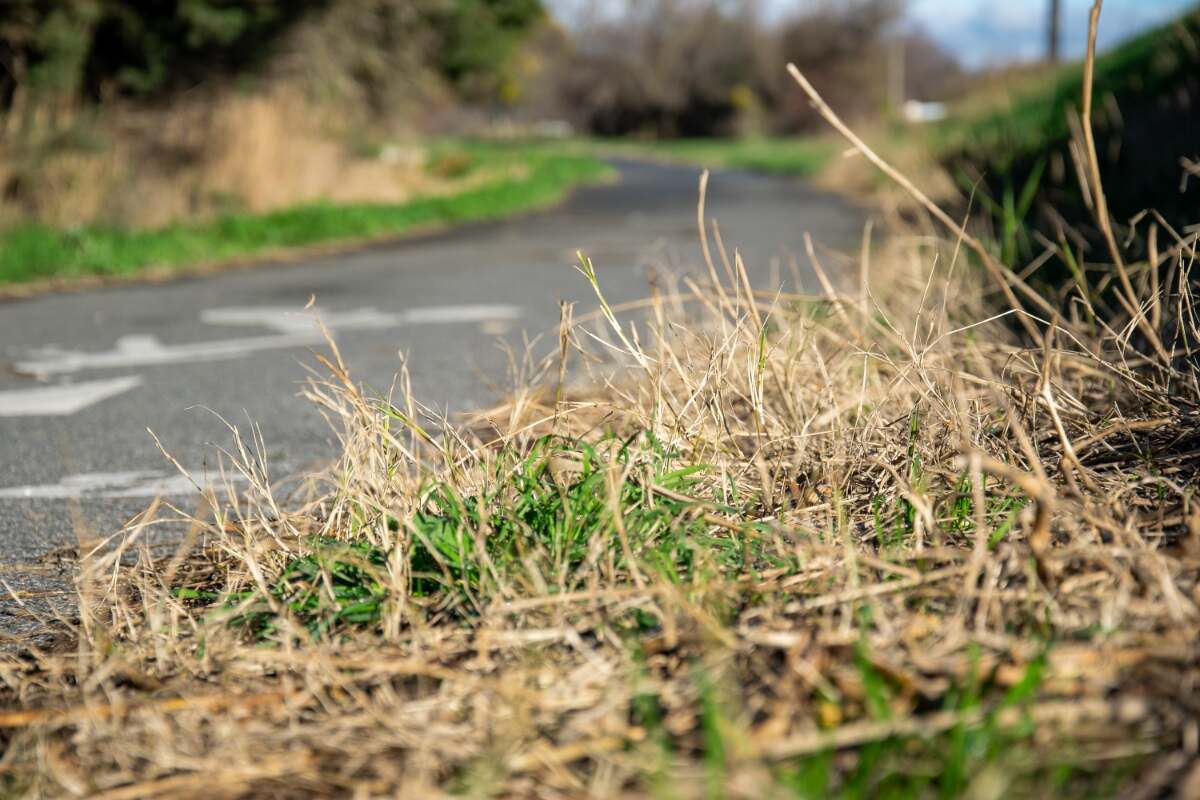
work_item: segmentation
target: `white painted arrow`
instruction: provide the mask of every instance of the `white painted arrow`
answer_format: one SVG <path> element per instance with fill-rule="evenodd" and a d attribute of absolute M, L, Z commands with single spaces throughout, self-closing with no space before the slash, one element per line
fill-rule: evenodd
<path fill-rule="evenodd" d="M 318 320 L 329 330 L 344 331 L 383 330 L 404 325 L 507 321 L 519 318 L 521 311 L 518 307 L 500 304 L 420 307 L 394 313 L 384 312 L 371 308 L 325 313 L 315 309 L 302 310 L 274 307 L 210 309 L 201 312 L 201 320 L 213 325 L 262 327 L 274 332 L 266 335 L 213 340 L 169 346 L 150 335 L 122 336 L 111 350 L 98 352 L 70 351 L 57 348 L 46 348 L 33 353 L 34 357 L 14 365 L 19 372 L 35 375 L 63 374 L 86 369 L 123 369 L 164 364 L 195 363 L 243 357 L 252 353 L 267 350 L 321 345 L 325 337 Z"/>
<path fill-rule="evenodd" d="M 139 376 L 129 376 L 119 378 L 53 386 L 0 392 L 0 417 L 53 416 L 64 416 L 71 415 L 98 402 L 116 396 L 141 385 L 143 379 Z"/>

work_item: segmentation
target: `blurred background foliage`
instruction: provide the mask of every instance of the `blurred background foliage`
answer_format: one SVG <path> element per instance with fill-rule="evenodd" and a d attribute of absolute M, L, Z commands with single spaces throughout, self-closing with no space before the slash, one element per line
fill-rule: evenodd
<path fill-rule="evenodd" d="M 10 110 L 33 94 L 40 104 L 97 103 L 119 98 L 163 98 L 215 80 L 277 78 L 280 65 L 307 59 L 342 72 L 331 84 L 353 83 L 378 105 L 387 99 L 387 83 L 411 80 L 405 70 L 426 69 L 465 103 L 510 105 L 528 100 L 530 113 L 565 115 L 580 129 L 602 134 L 708 135 L 735 133 L 748 127 L 766 132 L 791 132 L 809 127 L 814 120 L 789 86 L 779 64 L 792 61 L 847 101 L 850 111 L 877 111 L 885 101 L 885 49 L 875 46 L 901 13 L 898 0 L 859 0 L 815 5 L 769 25 L 750 4 L 699 0 L 645 0 L 629 3 L 626 13 L 594 18 L 569 31 L 550 19 L 541 0 L 9 0 L 0 24 L 0 107 Z M 928 39 L 909 49 L 915 93 L 925 96 L 945 95 L 960 77 L 953 60 Z"/>
<path fill-rule="evenodd" d="M 448 80 L 458 84 L 487 83 L 487 77 L 500 71 L 523 35 L 546 15 L 540 0 L 281 0 L 7 0 L 0 31 L 0 99 L 9 107 L 20 89 L 73 100 L 99 101 L 116 95 L 143 96 L 187 88 L 199 82 L 261 68 L 280 55 L 279 39 L 297 24 L 316 15 L 325 23 L 332 39 L 349 27 L 368 36 L 360 41 L 363 63 L 346 65 L 365 81 L 377 81 L 382 77 L 365 63 L 386 49 L 415 53 Z"/>
<path fill-rule="evenodd" d="M 1087 200 L 1076 188 L 1070 124 L 1081 83 L 1079 63 L 965 71 L 945 48 L 907 21 L 905 0 L 819 0 L 767 7 L 753 0 L 617 0 L 580 4 L 588 13 L 565 15 L 556 0 L 5 0 L 0 22 L 0 228 L 33 220 L 60 229 L 97 224 L 142 228 L 233 213 L 260 213 L 307 203 L 404 202 L 413 197 L 461 189 L 484 173 L 455 175 L 436 167 L 436 139 L 597 137 L 658 156 L 794 174 L 814 172 L 833 150 L 803 140 L 825 128 L 782 67 L 794 61 L 841 115 L 904 163 L 942 198 L 969 198 L 994 221 L 1009 254 L 1031 257 L 1040 238 L 1057 243 L 1074 227 L 1078 245 L 1091 244 Z M 1126 218 L 1153 204 L 1172 222 L 1185 220 L 1194 200 L 1179 188 L 1183 163 L 1196 183 L 1200 158 L 1200 10 L 1116 48 L 1098 64 L 1096 122 L 1113 211 Z M 947 102 L 948 119 L 930 125 L 905 120 L 905 102 L 910 100 Z M 862 169 L 848 188 L 876 188 Z"/>
<path fill-rule="evenodd" d="M 192 215 L 265 210 L 323 199 L 342 201 L 399 201 L 429 188 L 417 154 L 391 151 L 384 169 L 364 170 L 363 158 L 379 156 L 384 139 L 469 128 L 492 107 L 519 97 L 519 50 L 548 20 L 541 0 L 8 0 L 0 19 L 0 223 L 32 218 L 62 227 L 97 222 L 139 226 L 158 225 Z"/>

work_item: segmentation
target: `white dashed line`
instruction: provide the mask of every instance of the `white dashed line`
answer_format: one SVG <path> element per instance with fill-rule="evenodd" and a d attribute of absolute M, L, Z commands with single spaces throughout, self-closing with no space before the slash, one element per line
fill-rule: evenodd
<path fill-rule="evenodd" d="M 186 476 L 177 472 L 143 470 L 120 472 L 97 472 L 65 476 L 59 483 L 0 488 L 0 500 L 106 499 L 169 497 L 180 497 L 197 493 L 196 485 Z M 224 477 L 235 483 L 244 482 L 244 477 L 237 473 L 229 473 Z"/>

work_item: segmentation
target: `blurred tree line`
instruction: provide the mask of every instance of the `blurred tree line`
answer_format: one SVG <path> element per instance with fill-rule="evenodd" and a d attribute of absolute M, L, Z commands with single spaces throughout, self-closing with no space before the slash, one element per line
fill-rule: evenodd
<path fill-rule="evenodd" d="M 63 101 L 100 101 L 114 95 L 143 97 L 178 90 L 212 78 L 256 69 L 271 59 L 282 34 L 317 13 L 337 12 L 328 18 L 350 29 L 357 40 L 356 62 L 347 65 L 357 81 L 386 80 L 383 67 L 397 56 L 420 61 L 469 93 L 486 91 L 526 32 L 546 16 L 541 0 L 5 0 L 0 22 L 0 108 L 9 109 L 20 90 Z"/>
<path fill-rule="evenodd" d="M 403 180 L 419 183 L 420 147 L 395 144 L 429 136 L 565 130 L 564 120 L 580 133 L 660 137 L 792 133 L 816 126 L 817 120 L 783 70 L 788 60 L 797 63 L 841 112 L 854 117 L 886 109 L 896 37 L 907 36 L 909 94 L 932 100 L 958 72 L 952 61 L 930 42 L 920 43 L 898 25 L 904 0 L 792 0 L 787 15 L 762 13 L 758 0 L 580 0 L 592 14 L 563 15 L 566 0 L 0 0 L 0 219 L 38 219 L 68 226 L 91 220 L 151 226 L 182 217 L 287 206 L 359 187 L 356 199 L 385 197 L 387 187 Z"/>
<path fill-rule="evenodd" d="M 689 136 L 790 133 L 812 127 L 816 120 L 782 68 L 794 61 L 841 112 L 851 116 L 878 113 L 887 107 L 897 40 L 910 40 L 903 50 L 909 95 L 931 100 L 947 93 L 961 74 L 951 58 L 929 39 L 903 31 L 898 23 L 904 0 L 801 0 L 784 16 L 763 14 L 756 0 L 615 0 L 590 6 L 601 11 L 565 25 L 551 18 L 542 0 L 5 0 L 0 22 L 0 112 L 8 111 L 8 130 L 30 105 L 53 120 L 56 106 L 102 105 L 114 99 L 160 100 L 201 85 L 246 85 L 263 76 L 301 75 L 311 97 L 336 100 L 355 119 L 419 114 L 420 97 L 439 96 L 480 117 L 498 111 L 539 119 L 567 119 L 577 130 L 606 135 Z"/>
<path fill-rule="evenodd" d="M 564 68 L 557 70 L 561 107 L 579 127 L 604 135 L 695 136 L 798 132 L 817 125 L 814 114 L 783 68 L 793 61 L 841 112 L 852 117 L 883 112 L 889 101 L 889 84 L 897 52 L 903 60 L 907 96 L 939 100 L 954 90 L 963 76 L 954 59 L 928 37 L 902 28 L 903 0 L 810 0 L 793 3 L 786 16 L 765 15 L 753 0 L 626 0 L 620 11 L 581 19 L 572 30 Z"/>

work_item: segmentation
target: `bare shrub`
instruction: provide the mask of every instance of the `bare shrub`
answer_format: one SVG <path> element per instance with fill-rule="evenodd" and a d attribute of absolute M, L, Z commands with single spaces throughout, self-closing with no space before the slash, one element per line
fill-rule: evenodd
<path fill-rule="evenodd" d="M 888 26 L 896 17 L 898 5 L 890 0 L 859 0 L 846 4 L 821 3 L 804 9 L 776 24 L 763 21 L 752 4 L 732 4 L 711 0 L 657 0 L 629 5 L 624 14 L 597 19 L 575 31 L 575 48 L 559 72 L 564 108 L 581 127 L 603 135 L 634 133 L 661 136 L 725 135 L 739 131 L 739 118 L 762 108 L 766 115 L 757 132 L 794 132 L 811 128 L 818 122 L 795 97 L 776 65 L 788 59 L 810 70 L 819 87 L 852 115 L 877 112 L 883 109 L 881 90 L 886 55 L 880 46 Z"/>
<path fill-rule="evenodd" d="M 898 17 L 899 5 L 895 0 L 852 0 L 844 3 L 822 3 L 812 12 L 786 21 L 780 28 L 778 51 L 780 60 L 797 65 L 840 112 L 850 118 L 879 113 L 885 109 L 887 101 L 887 54 L 883 41 L 885 30 Z M 785 75 L 779 75 L 773 84 L 778 125 L 785 130 L 809 130 L 820 124 L 819 118 L 811 112 L 806 101 L 796 95 Z"/>
<path fill-rule="evenodd" d="M 905 97 L 925 101 L 943 101 L 955 98 L 962 94 L 969 81 L 967 74 L 954 56 L 924 30 L 915 30 L 903 37 L 905 89 Z M 972 82 L 972 92 L 977 87 Z"/>
<path fill-rule="evenodd" d="M 162 109 L 125 105 L 109 108 L 102 117 L 82 112 L 76 125 L 78 140 L 48 133 L 40 140 L 0 150 L 0 162 L 7 164 L 9 188 L 2 211 L 11 219 L 33 218 L 47 224 L 66 228 L 97 221 L 135 227 L 152 227 L 183 219 L 202 219 L 220 213 L 270 210 L 321 200 L 340 202 L 400 202 L 419 192 L 438 191 L 440 180 L 425 170 L 423 156 L 389 164 L 370 153 L 358 153 L 351 145 L 351 131 L 333 107 L 316 105 L 295 88 L 279 85 L 252 93 L 215 89 L 201 90 Z"/>
<path fill-rule="evenodd" d="M 639 133 L 661 136 L 690 136 L 730 132 L 737 110 L 733 94 L 735 87 L 753 88 L 758 80 L 756 47 L 759 33 L 748 14 L 730 14 L 719 3 L 682 0 L 655 0 L 630 6 L 625 15 L 576 32 L 574 50 L 561 71 L 563 105 L 584 128 L 603 135 Z"/>

